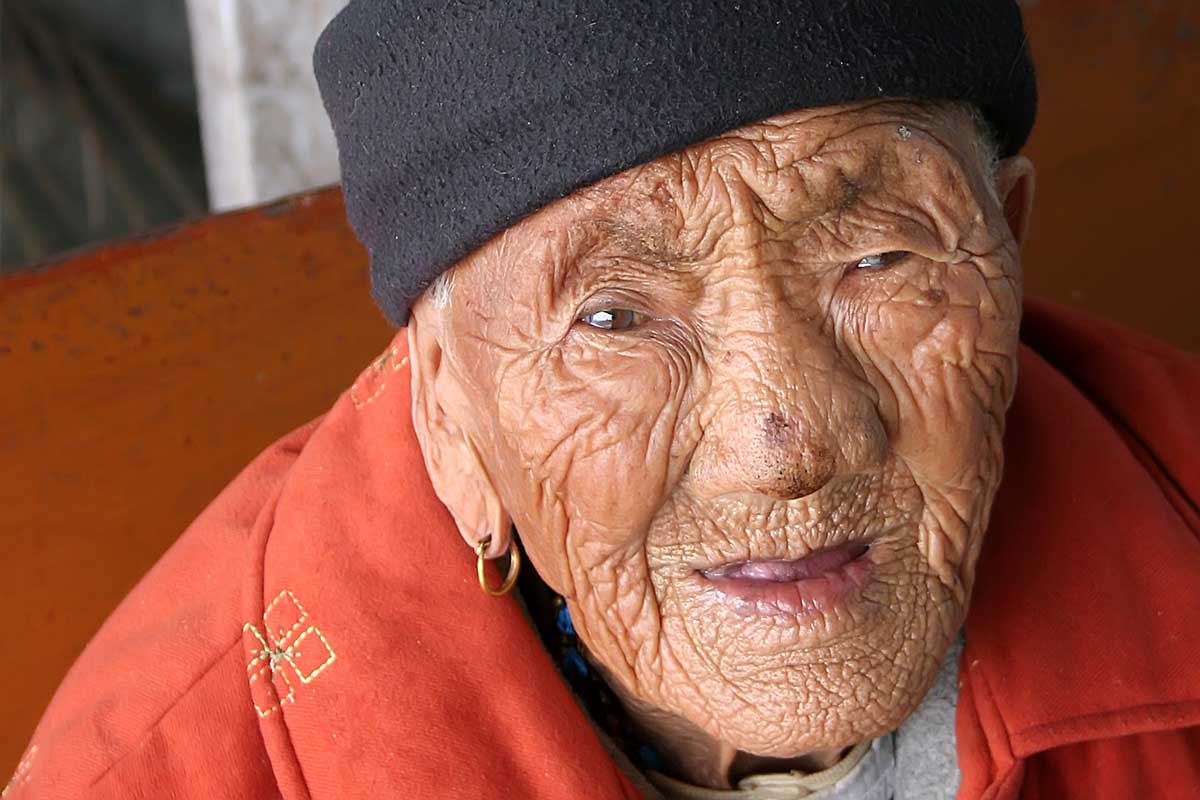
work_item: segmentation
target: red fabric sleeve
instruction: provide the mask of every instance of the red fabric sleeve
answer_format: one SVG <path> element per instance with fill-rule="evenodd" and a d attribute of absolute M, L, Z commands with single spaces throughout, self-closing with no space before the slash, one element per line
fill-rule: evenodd
<path fill-rule="evenodd" d="M 247 553 L 246 540 L 265 500 L 272 495 L 313 427 L 310 423 L 265 451 L 203 512 L 106 621 L 64 679 L 42 719 L 10 785 L 6 800 L 156 797 L 195 798 L 276 796 L 274 781 L 249 696 L 242 647 L 240 597 Z"/>

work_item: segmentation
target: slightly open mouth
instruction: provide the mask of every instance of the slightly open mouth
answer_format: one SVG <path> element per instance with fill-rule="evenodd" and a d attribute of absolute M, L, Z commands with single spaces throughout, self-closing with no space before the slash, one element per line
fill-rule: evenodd
<path fill-rule="evenodd" d="M 804 558 L 792 560 L 744 561 L 726 564 L 700 571 L 703 580 L 741 614 L 778 614 L 801 615 L 833 611 L 858 592 L 867 583 L 874 566 L 868 555 L 870 548 L 869 541 L 860 540 L 817 551 Z"/>
<path fill-rule="evenodd" d="M 838 569 L 866 554 L 870 546 L 864 541 L 857 541 L 840 546 L 818 550 L 804 558 L 792 560 L 750 561 L 735 562 L 702 571 L 705 576 L 711 579 L 723 578 L 780 583 L 804 580 L 819 577 Z"/>

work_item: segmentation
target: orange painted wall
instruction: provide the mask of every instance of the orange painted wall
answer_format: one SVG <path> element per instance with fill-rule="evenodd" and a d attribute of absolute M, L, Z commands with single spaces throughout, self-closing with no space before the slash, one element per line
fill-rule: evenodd
<path fill-rule="evenodd" d="M 211 218 L 169 233 L 84 253 L 41 272 L 0 281 L 0 604 L 0 773 L 14 767 L 56 685 L 102 620 L 195 516 L 250 459 L 281 434 L 320 413 L 390 339 L 390 328 L 369 301 L 364 255 L 346 227 L 339 193 L 326 192 L 259 210 Z"/>
<path fill-rule="evenodd" d="M 1024 262 L 1027 291 L 1051 297 L 1155 334 L 1194 351 L 1200 351 L 1200 259 L 1193 254 L 1200 243 L 1200 3 L 1189 0 L 1037 0 L 1024 14 L 1038 72 L 1041 101 L 1035 132 L 1026 151 L 1038 169 L 1035 211 Z"/>
<path fill-rule="evenodd" d="M 387 342 L 390 330 L 368 299 L 364 255 L 345 226 L 339 194 L 330 190 L 265 208 L 216 217 L 154 236 L 81 253 L 36 273 L 0 279 L 0 631 L 0 775 L 14 767 L 38 717 L 67 668 L 106 615 L 195 515 L 245 463 L 277 436 L 321 412 Z M 1193 238 L 1200 230 L 1200 94 L 1200 13 L 1192 0 L 1158 2 L 1041 0 L 1026 12 L 1044 100 L 1029 152 L 1039 167 L 1038 204 L 1025 264 L 1029 289 L 1133 325 L 1193 349 L 1200 349 L 1200 275 Z"/>

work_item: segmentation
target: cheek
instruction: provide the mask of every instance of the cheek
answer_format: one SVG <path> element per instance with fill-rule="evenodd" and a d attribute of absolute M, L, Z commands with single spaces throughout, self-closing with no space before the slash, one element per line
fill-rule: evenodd
<path fill-rule="evenodd" d="M 694 362 L 681 347 L 645 341 L 604 340 L 573 332 L 561 343 L 545 351 L 526 356 L 504 372 L 498 386 L 500 420 L 510 465 L 521 474 L 521 485 L 509 496 L 510 510 L 529 549 L 543 550 L 559 564 L 569 566 L 568 561 L 610 562 L 619 549 L 639 550 L 644 532 L 669 489 L 676 456 L 672 449 Z"/>
<path fill-rule="evenodd" d="M 982 535 L 991 501 L 1001 477 L 1003 420 L 1014 387 L 1019 317 L 1019 286 L 1012 280 L 985 277 L 990 271 L 971 264 L 948 265 L 923 262 L 907 273 L 872 275 L 845 298 L 839 317 L 841 343 L 850 351 L 876 389 L 892 449 L 920 486 L 925 504 L 921 543 L 926 559 L 945 581 L 969 580 L 970 564 L 964 560 Z"/>
<path fill-rule="evenodd" d="M 1019 298 L 1015 282 L 1001 278 L 984 278 L 985 271 L 970 263 L 951 265 L 921 261 L 909 269 L 864 277 L 841 299 L 838 318 L 840 344 L 850 351 L 880 395 L 881 412 L 895 453 L 943 480 L 951 480 L 981 456 L 980 448 L 987 445 L 991 431 L 1001 422 L 1015 383 Z"/>

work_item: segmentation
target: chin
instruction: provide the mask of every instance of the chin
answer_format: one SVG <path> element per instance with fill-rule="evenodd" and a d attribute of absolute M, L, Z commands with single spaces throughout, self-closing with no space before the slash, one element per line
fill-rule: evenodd
<path fill-rule="evenodd" d="M 894 730 L 914 711 L 936 678 L 947 651 L 962 622 L 964 611 L 953 590 L 932 574 L 914 545 L 881 550 L 863 579 L 834 587 L 845 594 L 827 606 L 758 604 L 748 611 L 710 587 L 686 584 L 664 598 L 663 635 L 684 679 L 675 690 L 667 689 L 667 705 L 712 736 L 743 752 L 774 758 L 789 758 L 817 750 L 846 747 Z"/>

